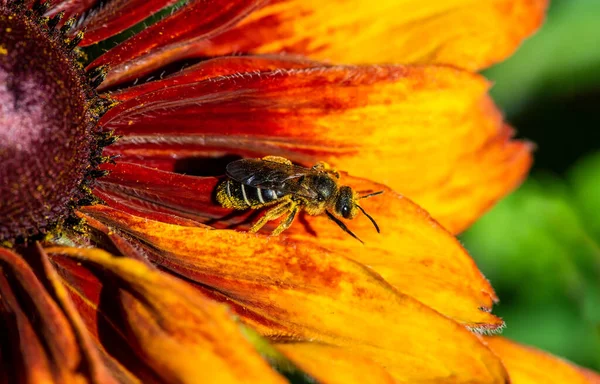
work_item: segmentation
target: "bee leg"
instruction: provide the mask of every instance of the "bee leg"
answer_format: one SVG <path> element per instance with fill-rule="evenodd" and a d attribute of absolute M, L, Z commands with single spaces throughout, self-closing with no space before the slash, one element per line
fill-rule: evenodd
<path fill-rule="evenodd" d="M 299 206 L 294 204 L 290 209 L 288 215 L 284 221 L 280 223 L 280 225 L 275 228 L 272 233 L 272 235 L 278 235 L 288 228 L 289 228 L 293 221 L 296 215 L 299 210 Z"/>
<path fill-rule="evenodd" d="M 331 167 L 328 163 L 324 162 L 319 162 L 311 168 L 316 171 L 323 171 L 328 173 L 332 175 L 339 180 L 340 176 L 340 175 L 338 171 Z"/>
<path fill-rule="evenodd" d="M 292 162 L 289 160 L 285 158 L 278 156 L 266 156 L 262 158 L 262 160 L 267 161 L 285 164 L 288 165 L 292 165 Z"/>
<path fill-rule="evenodd" d="M 260 230 L 267 222 L 277 219 L 288 211 L 289 211 L 292 203 L 289 201 L 285 201 L 266 212 L 266 214 L 262 217 L 250 228 L 249 232 L 256 232 Z"/>

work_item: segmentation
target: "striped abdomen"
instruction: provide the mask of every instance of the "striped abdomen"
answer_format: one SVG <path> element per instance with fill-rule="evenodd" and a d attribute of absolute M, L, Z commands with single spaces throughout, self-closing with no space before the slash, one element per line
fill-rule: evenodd
<path fill-rule="evenodd" d="M 229 179 L 224 181 L 218 186 L 217 195 L 217 201 L 226 208 L 244 209 L 253 208 L 259 208 L 275 201 L 286 195 L 283 192 L 271 190 L 272 189 L 262 189 L 248 186 L 233 180 Z"/>

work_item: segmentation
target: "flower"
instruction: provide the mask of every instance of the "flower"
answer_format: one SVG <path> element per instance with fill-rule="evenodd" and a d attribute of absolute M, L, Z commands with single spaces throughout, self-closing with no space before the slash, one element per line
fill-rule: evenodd
<path fill-rule="evenodd" d="M 283 376 L 345 382 L 370 377 L 376 382 L 507 382 L 501 341 L 489 340 L 491 348 L 474 331 L 494 331 L 504 324 L 489 312 L 496 294 L 456 239 L 421 208 L 394 189 L 419 202 L 455 234 L 466 227 L 492 203 L 522 180 L 531 162 L 529 144 L 517 141 L 486 94 L 489 84 L 473 72 L 505 57 L 542 22 L 544 0 L 500 0 L 468 6 L 459 2 L 383 3 L 379 9 L 364 1 L 324 4 L 308 1 L 190 1 L 163 14 L 164 18 L 93 59 L 76 47 L 90 46 L 122 32 L 178 1 L 117 1 L 95 7 L 89 2 L 55 1 L 49 3 L 4 1 L 0 3 L 1 126 L 0 169 L 0 255 L 1 373 L 7 381 L 64 382 L 236 382 L 241 381 L 284 382 Z M 363 204 L 378 220 L 383 234 L 375 234 L 361 215 L 351 225 L 367 243 L 364 247 L 321 217 L 301 218 L 281 238 L 247 234 L 247 215 L 234 215 L 213 203 L 212 194 L 224 163 L 233 157 L 276 154 L 306 165 L 324 160 L 343 171 L 343 180 L 358 190 L 385 190 L 384 194 Z M 406 65 L 338 65 L 398 61 Z"/>

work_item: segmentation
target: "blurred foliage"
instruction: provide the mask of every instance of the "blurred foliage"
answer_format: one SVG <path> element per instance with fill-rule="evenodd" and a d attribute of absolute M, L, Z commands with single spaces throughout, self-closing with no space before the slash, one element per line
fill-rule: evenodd
<path fill-rule="evenodd" d="M 483 272 L 498 292 L 501 302 L 494 311 L 508 323 L 504 335 L 519 341 L 536 346 L 586 366 L 600 370 L 600 152 L 581 161 L 563 179 L 547 174 L 536 174 L 516 192 L 499 203 L 495 208 L 476 223 L 462 238 Z"/>

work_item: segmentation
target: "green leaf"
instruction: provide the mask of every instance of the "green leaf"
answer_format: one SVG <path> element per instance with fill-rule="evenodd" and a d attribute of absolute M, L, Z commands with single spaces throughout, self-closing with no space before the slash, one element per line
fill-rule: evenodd
<path fill-rule="evenodd" d="M 575 200 L 574 202 L 586 226 L 596 239 L 600 239 L 600 152 L 585 158 L 577 163 L 568 175 L 572 186 Z"/>

